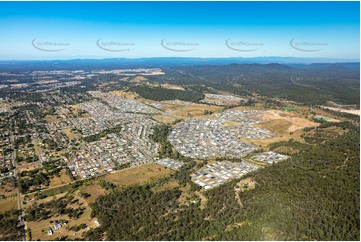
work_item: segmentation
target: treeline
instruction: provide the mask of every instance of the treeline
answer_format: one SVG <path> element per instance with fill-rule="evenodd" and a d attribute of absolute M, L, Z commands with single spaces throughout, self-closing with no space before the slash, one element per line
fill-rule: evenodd
<path fill-rule="evenodd" d="M 174 100 L 178 99 L 184 101 L 196 102 L 204 98 L 205 97 L 203 93 L 199 90 L 193 90 L 189 89 L 184 90 L 168 89 L 160 87 L 154 87 L 142 85 L 138 85 L 132 87 L 128 89 L 128 91 L 137 93 L 138 94 L 142 97 L 148 99 L 157 101 L 170 100 Z"/>

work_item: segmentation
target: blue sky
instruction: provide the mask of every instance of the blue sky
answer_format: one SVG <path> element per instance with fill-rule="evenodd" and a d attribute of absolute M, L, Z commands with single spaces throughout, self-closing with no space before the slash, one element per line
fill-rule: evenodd
<path fill-rule="evenodd" d="M 359 59 L 360 50 L 359 45 L 359 24 L 360 13 L 359 2 L 0 2 L 0 28 L 1 34 L 0 59 L 52 59 L 134 57 L 246 57 L 269 56 L 339 58 Z"/>

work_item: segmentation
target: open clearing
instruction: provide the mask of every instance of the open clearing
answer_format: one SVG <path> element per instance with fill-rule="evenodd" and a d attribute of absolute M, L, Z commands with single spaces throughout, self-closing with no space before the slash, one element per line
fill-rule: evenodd
<path fill-rule="evenodd" d="M 98 185 L 96 185 L 92 184 L 81 188 L 80 191 L 87 193 L 91 195 L 90 197 L 84 199 L 89 203 L 87 204 L 89 204 L 93 202 L 100 196 L 105 194 L 106 193 L 105 190 Z"/>
<path fill-rule="evenodd" d="M 149 86 L 157 87 L 161 86 L 160 87 L 167 89 L 180 90 L 185 90 L 184 87 L 177 85 L 170 84 L 166 83 L 167 84 L 149 84 Z"/>
<path fill-rule="evenodd" d="M 283 129 L 285 133 L 286 132 L 294 132 L 298 130 L 302 130 L 306 127 L 316 127 L 320 125 L 320 124 L 309 120 L 294 113 L 281 111 L 277 110 L 269 110 L 265 113 L 257 114 L 250 116 L 250 118 L 255 118 L 264 122 L 259 124 L 255 125 L 256 126 L 267 129 L 273 132 L 282 132 Z"/>
<path fill-rule="evenodd" d="M 176 116 L 160 115 L 156 115 L 152 117 L 157 121 L 164 123 L 170 124 L 174 122 L 180 118 L 174 117 Z"/>
<path fill-rule="evenodd" d="M 50 187 L 52 187 L 65 184 L 72 182 L 71 178 L 70 178 L 65 169 L 64 169 L 60 172 L 59 176 L 60 175 L 59 177 L 55 176 L 50 181 Z"/>
<path fill-rule="evenodd" d="M 148 81 L 148 79 L 143 76 L 137 76 L 133 78 L 129 81 L 132 82 L 138 83 L 141 82 Z"/>
<path fill-rule="evenodd" d="M 4 212 L 9 210 L 16 209 L 18 208 L 17 201 L 17 197 L 15 196 L 11 196 L 13 197 L 8 197 L 4 199 L 0 199 L 0 212 Z"/>
<path fill-rule="evenodd" d="M 46 115 L 45 118 L 44 118 L 47 123 L 51 123 L 58 122 L 57 116 L 55 115 Z"/>
<path fill-rule="evenodd" d="M 28 221 L 27 225 L 31 230 L 32 240 L 53 240 L 58 237 L 64 236 L 68 236 L 69 239 L 81 238 L 82 233 L 88 230 L 88 228 L 92 228 L 96 227 L 94 222 L 97 218 L 90 218 L 91 210 L 87 201 L 83 198 L 78 195 L 78 192 L 76 192 L 74 198 L 79 200 L 75 203 L 67 206 L 74 208 L 84 207 L 85 209 L 83 214 L 77 219 L 70 219 L 67 215 L 63 215 L 49 218 L 44 220 L 38 221 Z M 47 228 L 51 226 L 50 221 L 59 220 L 63 219 L 69 221 L 68 225 L 64 225 L 58 230 L 54 230 L 54 235 L 47 235 Z M 77 231 L 79 232 L 70 231 L 69 228 L 83 224 L 83 223 L 87 225 L 87 228 Z"/>
<path fill-rule="evenodd" d="M 151 163 L 139 166 L 109 173 L 105 175 L 98 178 L 100 180 L 105 180 L 113 183 L 119 186 L 125 186 L 129 185 L 142 184 L 156 180 L 156 179 L 164 177 L 169 175 L 172 171 L 154 163 Z"/>
<path fill-rule="evenodd" d="M 64 128 L 66 129 L 62 129 L 62 132 L 70 139 L 77 139 L 81 138 L 81 135 L 79 134 L 73 133 L 70 128 Z"/>
<path fill-rule="evenodd" d="M 3 184 L 0 188 L 0 196 L 3 197 L 3 196 L 6 198 L 0 198 L 0 212 L 3 212 L 14 209 L 17 209 L 17 197 L 16 189 L 10 184 L 12 183 L 6 183 L 8 184 Z"/>
<path fill-rule="evenodd" d="M 242 123 L 231 121 L 226 121 L 228 122 L 224 122 L 222 125 L 226 127 L 235 126 L 240 126 L 241 124 Z"/>
<path fill-rule="evenodd" d="M 21 164 L 17 166 L 18 172 L 21 173 L 23 171 L 28 171 L 40 168 L 42 168 L 42 164 L 39 160 L 38 162 L 26 163 L 19 163 Z"/>
<path fill-rule="evenodd" d="M 139 97 L 136 93 L 124 91 L 122 90 L 119 90 L 115 91 L 111 91 L 110 93 L 118 95 L 123 98 L 135 99 Z"/>
<path fill-rule="evenodd" d="M 338 108 L 334 107 L 322 106 L 320 107 L 334 111 L 340 112 L 347 113 L 360 116 L 360 110 L 350 109 Z"/>
<path fill-rule="evenodd" d="M 181 107 L 171 110 L 174 115 L 185 117 L 202 118 L 211 118 L 211 116 L 209 115 L 204 115 L 205 111 L 210 111 L 214 113 L 219 112 L 224 109 L 222 107 L 210 105 L 196 104 L 191 104 L 186 106 Z"/>

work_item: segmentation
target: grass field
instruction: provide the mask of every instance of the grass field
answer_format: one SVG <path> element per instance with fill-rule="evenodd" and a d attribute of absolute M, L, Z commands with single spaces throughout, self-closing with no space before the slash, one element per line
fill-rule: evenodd
<path fill-rule="evenodd" d="M 42 166 L 41 162 L 34 162 L 30 163 L 19 163 L 21 164 L 17 166 L 18 172 L 21 173 L 23 171 L 27 171 L 37 169 L 42 167 Z"/>
<path fill-rule="evenodd" d="M 293 107 L 283 107 L 282 109 L 286 111 L 294 111 L 299 110 L 297 108 Z"/>
<path fill-rule="evenodd" d="M 70 139 L 80 139 L 81 137 L 81 135 L 79 134 L 73 133 L 70 128 L 65 128 L 67 129 L 62 129 L 62 132 Z"/>
<path fill-rule="evenodd" d="M 46 115 L 44 119 L 45 119 L 46 122 L 51 123 L 57 122 L 58 120 L 56 115 Z"/>
<path fill-rule="evenodd" d="M 123 98 L 125 98 L 134 99 L 139 97 L 136 93 L 123 91 L 124 90 L 119 90 L 115 91 L 111 91 L 110 93 L 118 95 L 122 97 Z"/>
<path fill-rule="evenodd" d="M 0 212 L 4 212 L 9 210 L 16 209 L 18 208 L 17 201 L 17 197 L 15 196 L 11 196 L 13 197 L 8 197 L 4 199 L 0 199 Z"/>
<path fill-rule="evenodd" d="M 192 103 L 192 104 L 186 106 L 180 107 L 176 107 L 175 109 L 171 110 L 170 110 L 174 115 L 179 116 L 185 117 L 204 118 L 211 118 L 211 116 L 209 115 L 204 115 L 204 113 L 206 110 L 210 111 L 214 113 L 220 112 L 223 108 L 218 106 L 211 105 L 197 104 Z"/>
<path fill-rule="evenodd" d="M 144 165 L 113 172 L 105 175 L 98 178 L 100 180 L 106 180 L 115 184 L 118 186 L 125 186 L 129 185 L 142 184 L 156 180 L 156 179 L 168 176 L 172 171 L 154 163 Z"/>
<path fill-rule="evenodd" d="M 100 196 L 105 194 L 105 190 L 98 185 L 93 184 L 81 188 L 80 191 L 90 194 L 91 194 L 91 196 L 85 199 L 89 204 L 93 202 Z"/>
<path fill-rule="evenodd" d="M 50 187 L 52 187 L 61 185 L 66 184 L 72 182 L 72 180 L 69 176 L 66 170 L 64 168 L 60 173 L 60 177 L 54 176 L 55 177 L 50 180 Z"/>
<path fill-rule="evenodd" d="M 238 122 L 230 121 L 228 121 L 222 124 L 222 125 L 226 127 L 234 126 L 238 126 L 242 125 Z"/>
<path fill-rule="evenodd" d="M 333 120 L 333 118 L 325 116 L 320 115 L 316 115 L 314 118 L 321 121 L 323 120 L 324 121 L 328 121 Z"/>
<path fill-rule="evenodd" d="M 156 115 L 152 117 L 154 118 L 154 119 L 158 121 L 163 123 L 170 124 L 179 119 L 180 118 L 174 117 L 176 116 L 160 115 Z"/>

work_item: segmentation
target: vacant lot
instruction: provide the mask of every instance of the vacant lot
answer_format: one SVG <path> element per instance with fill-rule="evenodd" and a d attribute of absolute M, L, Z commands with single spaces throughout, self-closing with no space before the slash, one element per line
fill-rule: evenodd
<path fill-rule="evenodd" d="M 81 138 L 81 135 L 79 134 L 73 133 L 70 128 L 65 128 L 67 129 L 62 129 L 62 132 L 70 139 L 77 139 Z"/>
<path fill-rule="evenodd" d="M 55 115 L 46 115 L 44 119 L 45 119 L 46 122 L 51 123 L 58 122 L 57 116 Z"/>
<path fill-rule="evenodd" d="M 284 133 L 285 132 L 294 132 L 298 130 L 302 130 L 306 127 L 315 127 L 319 126 L 319 123 L 314 122 L 307 119 L 299 115 L 294 113 L 276 110 L 270 110 L 265 113 L 257 114 L 251 116 L 251 117 L 264 122 L 257 125 L 255 125 L 260 127 L 265 128 L 273 132 L 279 132 L 279 134 L 282 134 L 282 129 Z"/>
<path fill-rule="evenodd" d="M 205 112 L 208 111 L 215 113 L 222 111 L 224 109 L 221 107 L 212 105 L 208 105 L 198 104 L 193 103 L 191 104 L 186 106 L 180 107 L 176 107 L 172 109 L 174 110 L 169 110 L 175 115 L 185 117 L 204 118 L 211 118 L 211 116 L 209 115 L 205 115 Z"/>
<path fill-rule="evenodd" d="M 178 118 L 174 116 L 162 115 L 156 115 L 152 117 L 154 118 L 154 119 L 160 122 L 170 124 L 174 122 L 180 118 L 178 116 Z"/>
<path fill-rule="evenodd" d="M 16 194 L 17 196 L 16 190 L 12 184 L 11 183 L 7 183 L 0 186 L 0 212 L 9 211 L 7 210 L 17 209 L 17 199 Z"/>
<path fill-rule="evenodd" d="M 127 98 L 134 99 L 139 97 L 136 93 L 123 91 L 124 90 L 118 90 L 116 91 L 111 91 L 110 93 L 118 95 L 123 98 Z"/>
<path fill-rule="evenodd" d="M 7 197 L 4 199 L 0 199 L 0 213 L 3 212 L 14 209 L 16 209 L 18 208 L 17 201 L 17 197 L 15 196 L 11 196 L 13 197 Z"/>
<path fill-rule="evenodd" d="M 42 167 L 42 163 L 40 162 L 34 162 L 30 163 L 19 163 L 21 164 L 17 166 L 18 172 L 21 173 L 23 171 L 28 171 L 37 169 Z"/>
<path fill-rule="evenodd" d="M 89 203 L 89 204 L 93 202 L 100 196 L 105 194 L 105 190 L 98 185 L 96 185 L 92 184 L 94 185 L 89 185 L 81 188 L 80 191 L 86 193 L 90 194 L 90 197 L 84 199 Z"/>
<path fill-rule="evenodd" d="M 61 185 L 66 184 L 72 182 L 72 180 L 67 173 L 68 172 L 64 169 L 60 172 L 59 176 L 60 174 L 59 178 L 58 176 L 53 176 L 55 177 L 50 180 L 50 187 L 52 187 Z"/>
<path fill-rule="evenodd" d="M 98 178 L 100 180 L 106 180 L 115 184 L 119 186 L 125 186 L 129 185 L 142 184 L 156 180 L 156 179 L 168 176 L 172 171 L 154 163 L 149 163 L 151 164 L 146 164 L 141 166 L 130 168 L 123 170 L 112 172 Z"/>

